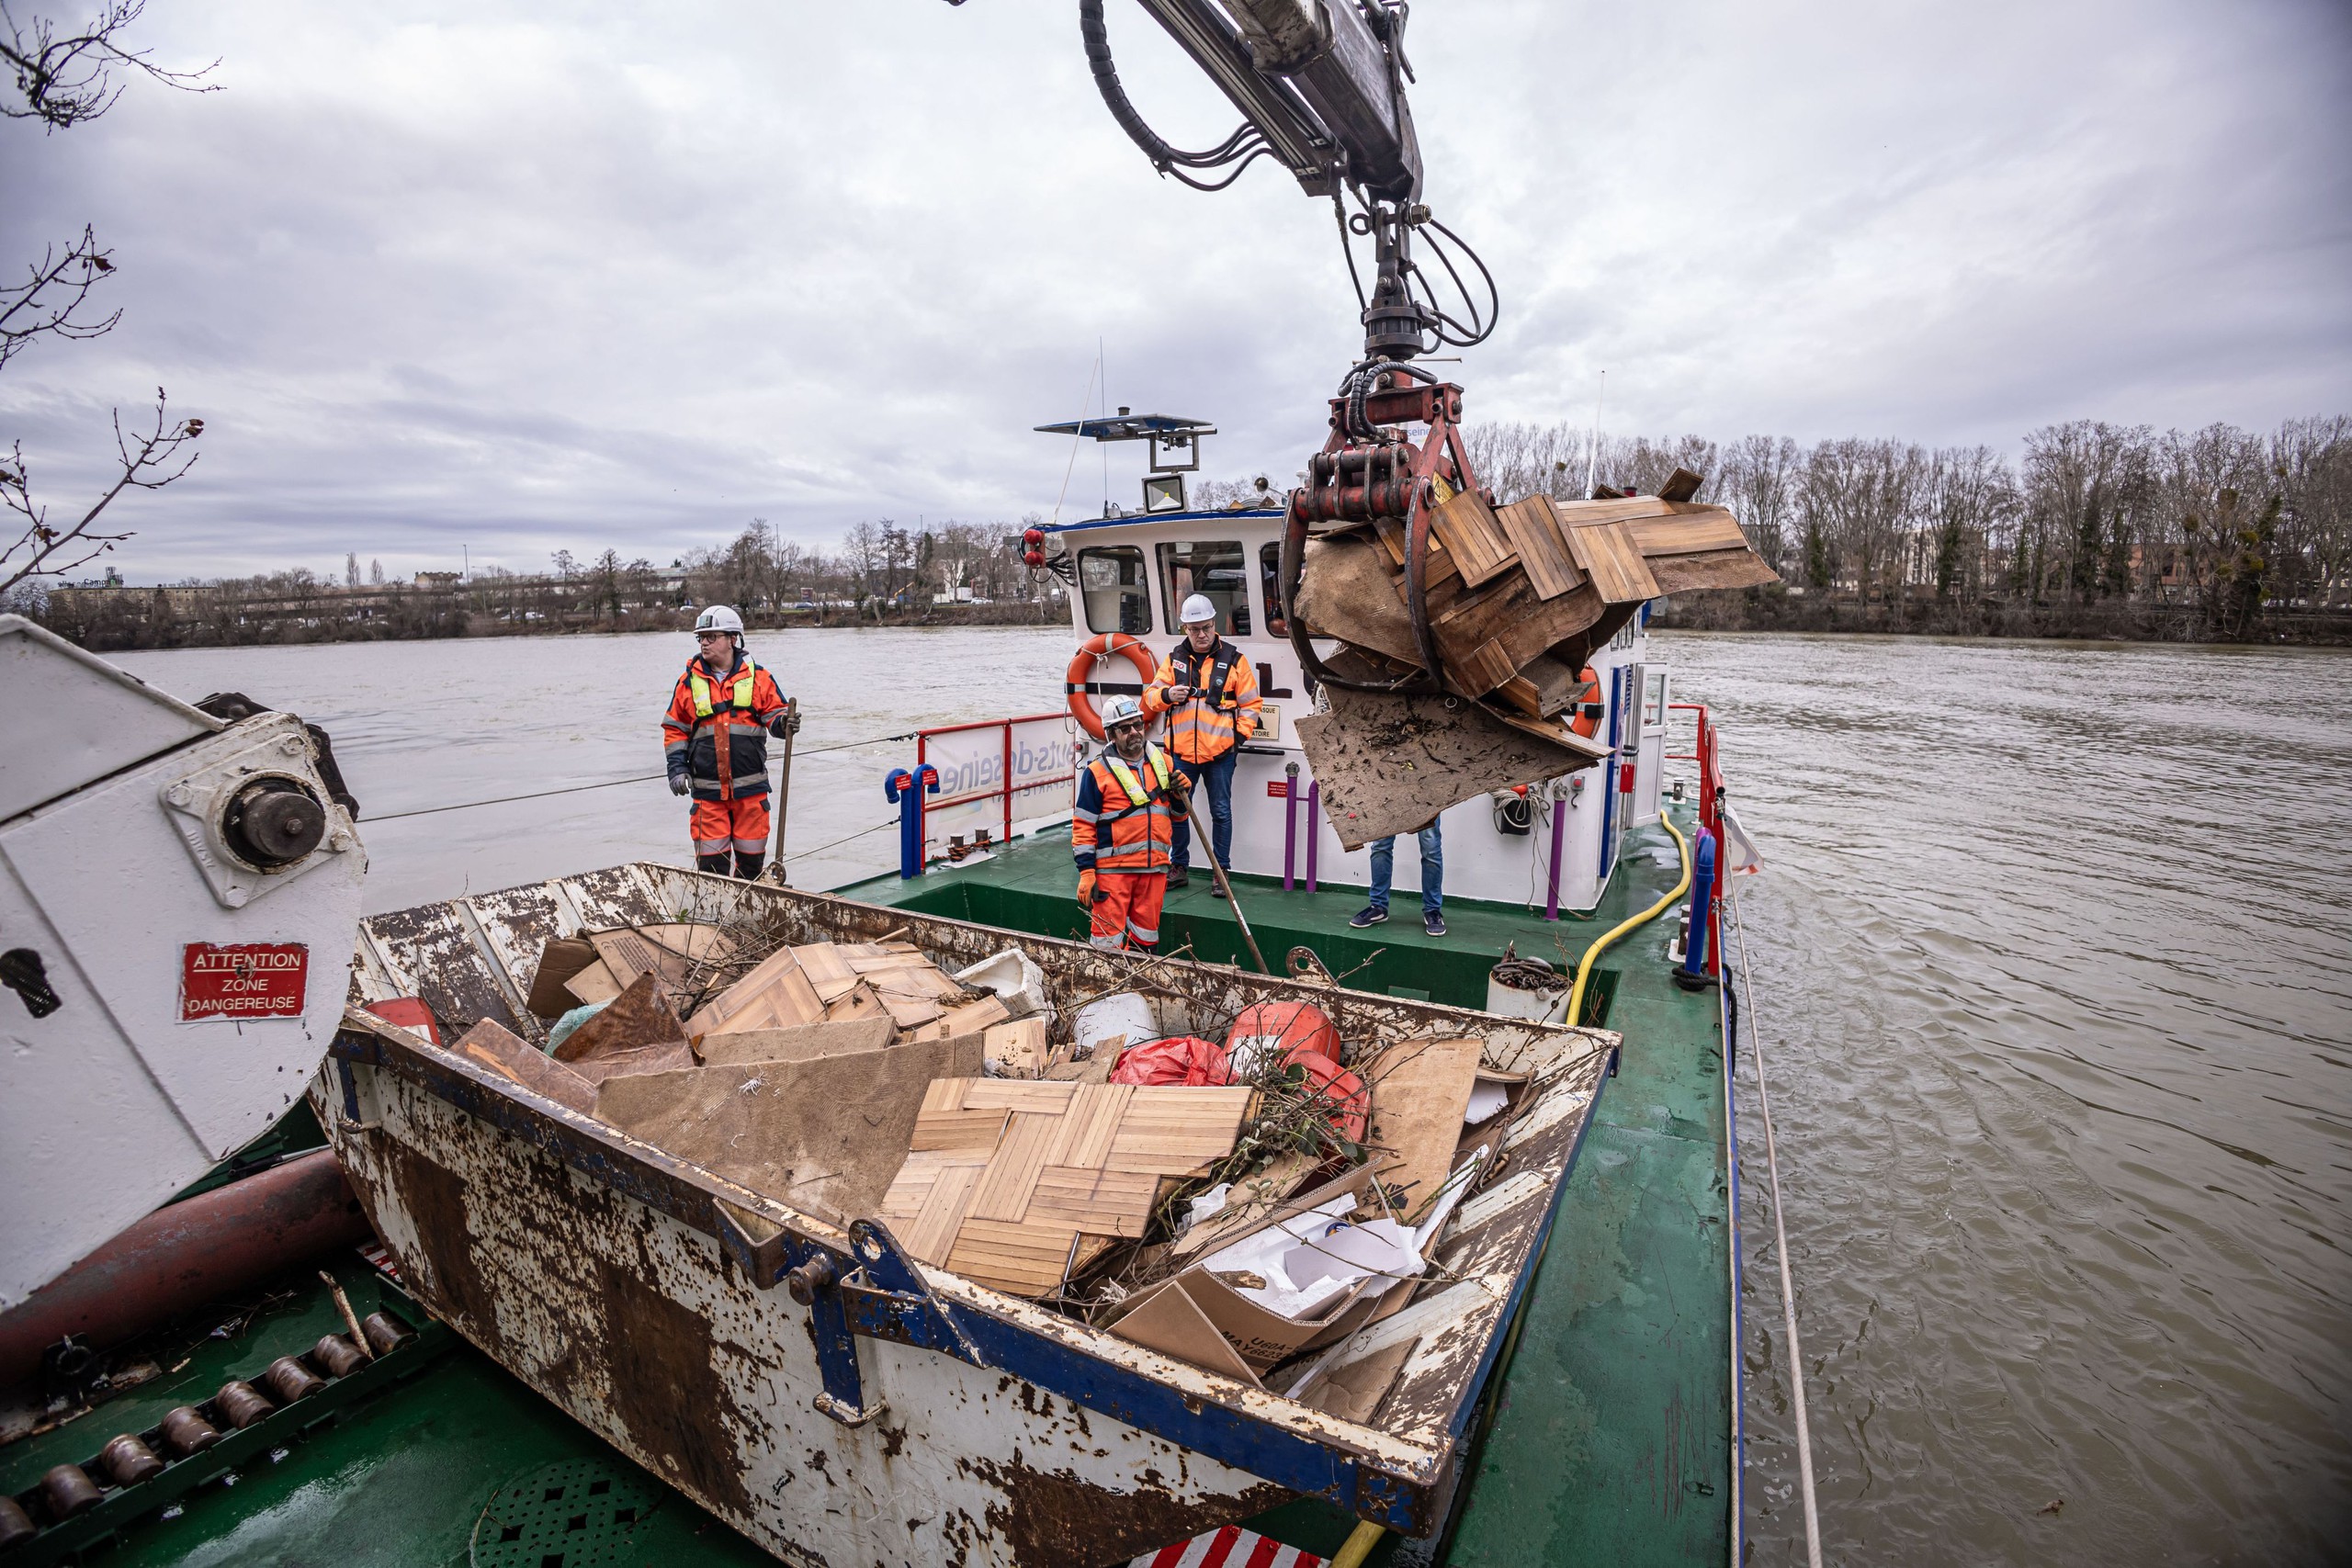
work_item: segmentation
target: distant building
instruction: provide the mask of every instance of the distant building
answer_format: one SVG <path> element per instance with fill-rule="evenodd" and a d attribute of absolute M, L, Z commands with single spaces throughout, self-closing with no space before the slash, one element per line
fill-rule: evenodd
<path fill-rule="evenodd" d="M 453 591 L 460 585 L 462 574 L 457 571 L 418 571 L 414 576 L 414 586 L 430 591 Z"/>

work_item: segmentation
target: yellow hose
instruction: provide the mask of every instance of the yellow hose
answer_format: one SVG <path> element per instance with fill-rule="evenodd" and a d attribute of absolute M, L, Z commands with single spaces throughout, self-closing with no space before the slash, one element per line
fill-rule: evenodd
<path fill-rule="evenodd" d="M 1690 843 L 1663 811 L 1658 818 L 1674 839 L 1681 854 L 1680 880 L 1660 900 L 1642 913 L 1634 915 L 1603 934 L 1588 948 L 1577 968 L 1565 1021 L 1572 1027 L 1579 1022 L 1589 974 L 1599 954 L 1624 934 L 1647 922 L 1677 902 L 1690 888 L 1693 874 Z"/>
<path fill-rule="evenodd" d="M 1656 904 L 1606 932 L 1589 947 L 1577 972 L 1566 1021 L 1571 1027 L 1578 1022 L 1589 974 L 1597 955 L 1623 935 L 1652 919 L 1679 899 L 1690 887 L 1692 870 L 1690 843 L 1663 811 L 1659 819 L 1675 840 L 1680 853 L 1681 870 L 1678 884 Z M 1337 1554 L 1330 1560 L 1329 1568 L 1360 1568 L 1385 1533 L 1385 1528 L 1368 1520 L 1359 1522 Z"/>
<path fill-rule="evenodd" d="M 1330 1562 L 1329 1568 L 1359 1568 L 1385 1534 L 1385 1528 L 1366 1519 L 1358 1523 L 1342 1547 Z"/>

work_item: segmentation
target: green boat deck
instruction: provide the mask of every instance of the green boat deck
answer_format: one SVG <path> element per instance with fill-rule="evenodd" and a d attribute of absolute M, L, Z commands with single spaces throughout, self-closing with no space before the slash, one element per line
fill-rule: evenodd
<path fill-rule="evenodd" d="M 1720 1015 L 1715 995 L 1675 988 L 1663 957 L 1671 915 L 1627 936 L 1600 961 L 1589 1017 L 1626 1037 L 1521 1317 L 1514 1350 L 1479 1417 L 1485 1428 L 1448 1535 L 1428 1543 L 1385 1540 L 1372 1560 L 1473 1565 L 1730 1563 L 1735 1534 L 1732 1247 Z M 332 1401 L 291 1406 L 232 1473 L 126 1517 L 136 1491 L 76 1523 L 91 1562 L 125 1564 L 730 1564 L 773 1561 L 438 1326 Z M 1412 895 L 1400 897 L 1396 920 L 1362 932 L 1345 926 L 1363 893 L 1328 886 L 1313 894 L 1250 876 L 1236 882 L 1268 962 L 1306 944 L 1351 987 L 1479 1008 L 1488 970 L 1507 947 L 1569 964 L 1597 935 L 1655 901 L 1678 879 L 1668 835 L 1654 828 L 1627 835 L 1621 867 L 1594 918 L 1547 923 L 1522 908 L 1449 900 L 1447 938 L 1425 936 Z M 115 1432 L 137 1430 L 339 1327 L 333 1302 L 307 1268 L 220 1337 L 202 1337 L 231 1314 L 216 1305 L 181 1339 L 154 1342 L 165 1374 L 60 1427 L 0 1447 L 0 1488 L 22 1493 L 54 1463 L 87 1461 Z M 1001 847 L 993 858 L 908 881 L 882 877 L 838 890 L 850 897 L 1053 935 L 1082 934 L 1066 839 L 1050 833 Z M 1230 909 L 1200 879 L 1169 897 L 1161 951 L 1187 944 L 1204 960 L 1247 963 Z M 1325 1505 L 1301 1501 L 1254 1521 L 1266 1534 L 1329 1557 L 1353 1522 Z M 413 1324 L 421 1316 L 354 1259 L 337 1268 L 362 1314 L 385 1299 Z M 54 1537 L 7 1553 L 11 1564 L 58 1560 Z"/>

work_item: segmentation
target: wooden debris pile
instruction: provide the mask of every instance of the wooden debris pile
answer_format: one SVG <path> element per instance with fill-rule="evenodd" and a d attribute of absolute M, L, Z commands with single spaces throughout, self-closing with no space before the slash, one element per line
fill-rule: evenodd
<path fill-rule="evenodd" d="M 1330 713 L 1302 719 L 1298 731 L 1342 840 L 1351 846 L 1422 825 L 1445 807 L 1486 790 L 1526 784 L 1591 765 L 1608 754 L 1604 743 L 1575 733 L 1574 720 L 1602 699 L 1585 673 L 1589 660 L 1650 601 L 1675 592 L 1758 585 L 1777 580 L 1724 507 L 1691 503 L 1702 479 L 1682 469 L 1657 495 L 1560 503 L 1539 494 L 1497 508 L 1476 491 L 1453 491 L 1434 509 L 1423 584 L 1430 637 L 1446 692 L 1477 705 L 1329 687 Z M 1384 519 L 1321 532 L 1307 543 L 1296 602 L 1311 633 L 1347 645 L 1330 668 L 1345 680 L 1407 682 L 1423 674 L 1423 655 L 1409 614 L 1404 522 Z"/>

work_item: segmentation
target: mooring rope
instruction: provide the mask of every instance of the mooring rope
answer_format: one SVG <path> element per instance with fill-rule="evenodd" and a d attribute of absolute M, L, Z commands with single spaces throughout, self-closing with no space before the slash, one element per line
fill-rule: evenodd
<path fill-rule="evenodd" d="M 1798 1442 L 1798 1457 L 1809 1568 L 1823 1568 L 1814 1463 L 1804 1386 L 1804 1367 L 1777 1166 L 1777 1156 L 1767 1080 L 1766 1064 L 1756 1021 L 1758 1009 L 1735 882 L 1729 888 L 1735 931 L 1738 938 L 1741 984 L 1747 1004 L 1744 1009 L 1757 1071 L 1759 1109 L 1766 1139 L 1768 1172 L 1772 1205 Z"/>

